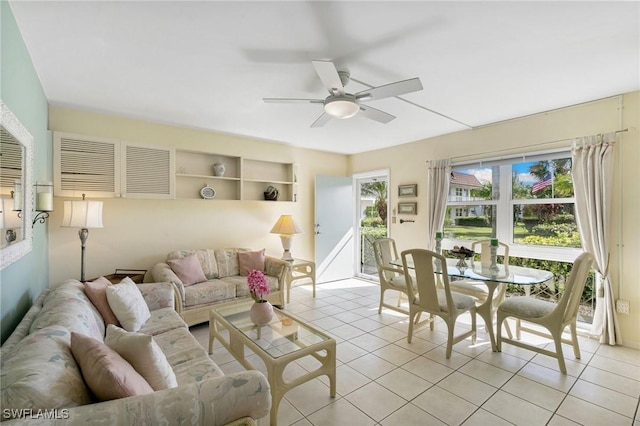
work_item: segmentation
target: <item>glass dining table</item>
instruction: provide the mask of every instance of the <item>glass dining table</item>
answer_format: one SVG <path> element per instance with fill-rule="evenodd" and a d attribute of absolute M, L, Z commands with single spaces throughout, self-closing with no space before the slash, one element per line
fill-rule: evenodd
<path fill-rule="evenodd" d="M 493 270 L 489 265 L 470 260 L 461 263 L 459 259 L 446 258 L 446 265 L 447 275 L 451 278 L 458 278 L 473 281 L 483 282 L 487 286 L 488 292 L 486 301 L 476 307 L 476 312 L 483 317 L 490 338 L 493 351 L 497 350 L 495 335 L 493 328 L 492 305 L 495 291 L 501 285 L 538 285 L 553 279 L 553 274 L 548 271 L 526 267 L 498 264 Z M 396 259 L 390 262 L 393 266 L 403 267 L 402 259 Z M 435 264 L 434 271 L 438 274 L 442 274 L 442 268 Z M 408 258 L 407 268 L 413 269 L 413 265 Z"/>

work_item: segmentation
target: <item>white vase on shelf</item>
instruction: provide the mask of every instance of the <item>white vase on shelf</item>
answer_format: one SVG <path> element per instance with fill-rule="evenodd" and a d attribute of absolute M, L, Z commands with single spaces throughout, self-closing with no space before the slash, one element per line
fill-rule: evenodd
<path fill-rule="evenodd" d="M 224 164 L 222 163 L 215 163 L 213 166 L 214 176 L 220 177 L 224 176 L 225 172 L 226 169 Z"/>

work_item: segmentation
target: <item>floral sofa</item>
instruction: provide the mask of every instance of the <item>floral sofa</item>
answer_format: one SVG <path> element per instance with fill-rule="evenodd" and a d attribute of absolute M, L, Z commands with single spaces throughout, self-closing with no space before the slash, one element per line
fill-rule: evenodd
<path fill-rule="evenodd" d="M 255 420 L 268 415 L 271 404 L 269 385 L 264 375 L 256 370 L 224 375 L 189 331 L 185 323 L 174 311 L 174 287 L 168 283 L 142 284 L 138 287 L 147 305 L 150 316 L 138 331 L 150 336 L 163 354 L 175 377 L 173 387 L 144 394 L 99 402 L 87 384 L 90 378 L 83 377 L 84 367 L 74 351 L 73 340 L 80 333 L 83 339 L 103 341 L 106 329 L 104 319 L 88 297 L 83 284 L 75 280 L 68 280 L 55 287 L 44 290 L 14 331 L 0 349 L 1 412 L 0 419 L 9 424 L 43 424 L 85 425 L 92 424 L 191 424 L 223 425 L 255 424 Z"/>
<path fill-rule="evenodd" d="M 223 303 L 234 303 L 248 299 L 250 294 L 247 282 L 247 276 L 250 269 L 262 270 L 267 278 L 270 289 L 269 301 L 274 305 L 285 306 L 284 290 L 288 264 L 284 260 L 264 255 L 264 250 L 258 251 L 237 248 L 211 249 L 177 250 L 169 253 L 165 262 L 156 263 L 151 271 L 154 282 L 171 282 L 175 288 L 176 310 L 189 326 L 209 321 L 209 312 L 212 305 Z M 183 280 L 178 275 L 181 271 L 176 267 L 176 263 L 189 257 L 197 259 L 196 265 L 197 271 L 193 272 L 193 266 L 187 271 L 182 270 Z"/>

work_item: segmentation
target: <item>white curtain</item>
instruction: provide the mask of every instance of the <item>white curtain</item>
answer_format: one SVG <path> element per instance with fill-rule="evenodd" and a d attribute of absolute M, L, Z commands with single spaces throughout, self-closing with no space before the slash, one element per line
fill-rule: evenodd
<path fill-rule="evenodd" d="M 430 251 L 435 249 L 435 238 L 436 232 L 442 231 L 443 227 L 450 182 L 451 166 L 451 162 L 449 158 L 442 160 L 433 160 L 427 161 L 427 213 L 428 219 L 427 228 L 428 232 L 427 241 L 427 247 Z"/>
<path fill-rule="evenodd" d="M 600 336 L 600 342 L 612 345 L 621 344 L 621 338 L 615 310 L 615 304 L 609 272 L 610 244 L 610 227 L 615 138 L 615 132 L 607 134 L 580 138 L 574 141 L 572 152 L 572 168 L 576 205 L 576 219 L 583 248 L 594 255 L 594 268 L 600 276 L 600 284 L 597 290 L 596 310 L 592 327 L 592 334 Z"/>

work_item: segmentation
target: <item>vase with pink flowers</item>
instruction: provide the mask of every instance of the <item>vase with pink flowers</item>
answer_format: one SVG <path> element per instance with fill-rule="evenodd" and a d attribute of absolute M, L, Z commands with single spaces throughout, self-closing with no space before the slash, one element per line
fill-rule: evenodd
<path fill-rule="evenodd" d="M 266 299 L 270 292 L 268 282 L 263 272 L 256 270 L 252 270 L 247 278 L 247 281 L 251 296 L 255 302 L 251 307 L 250 312 L 250 318 L 253 323 L 258 326 L 262 326 L 269 323 L 273 316 L 273 307 Z"/>

